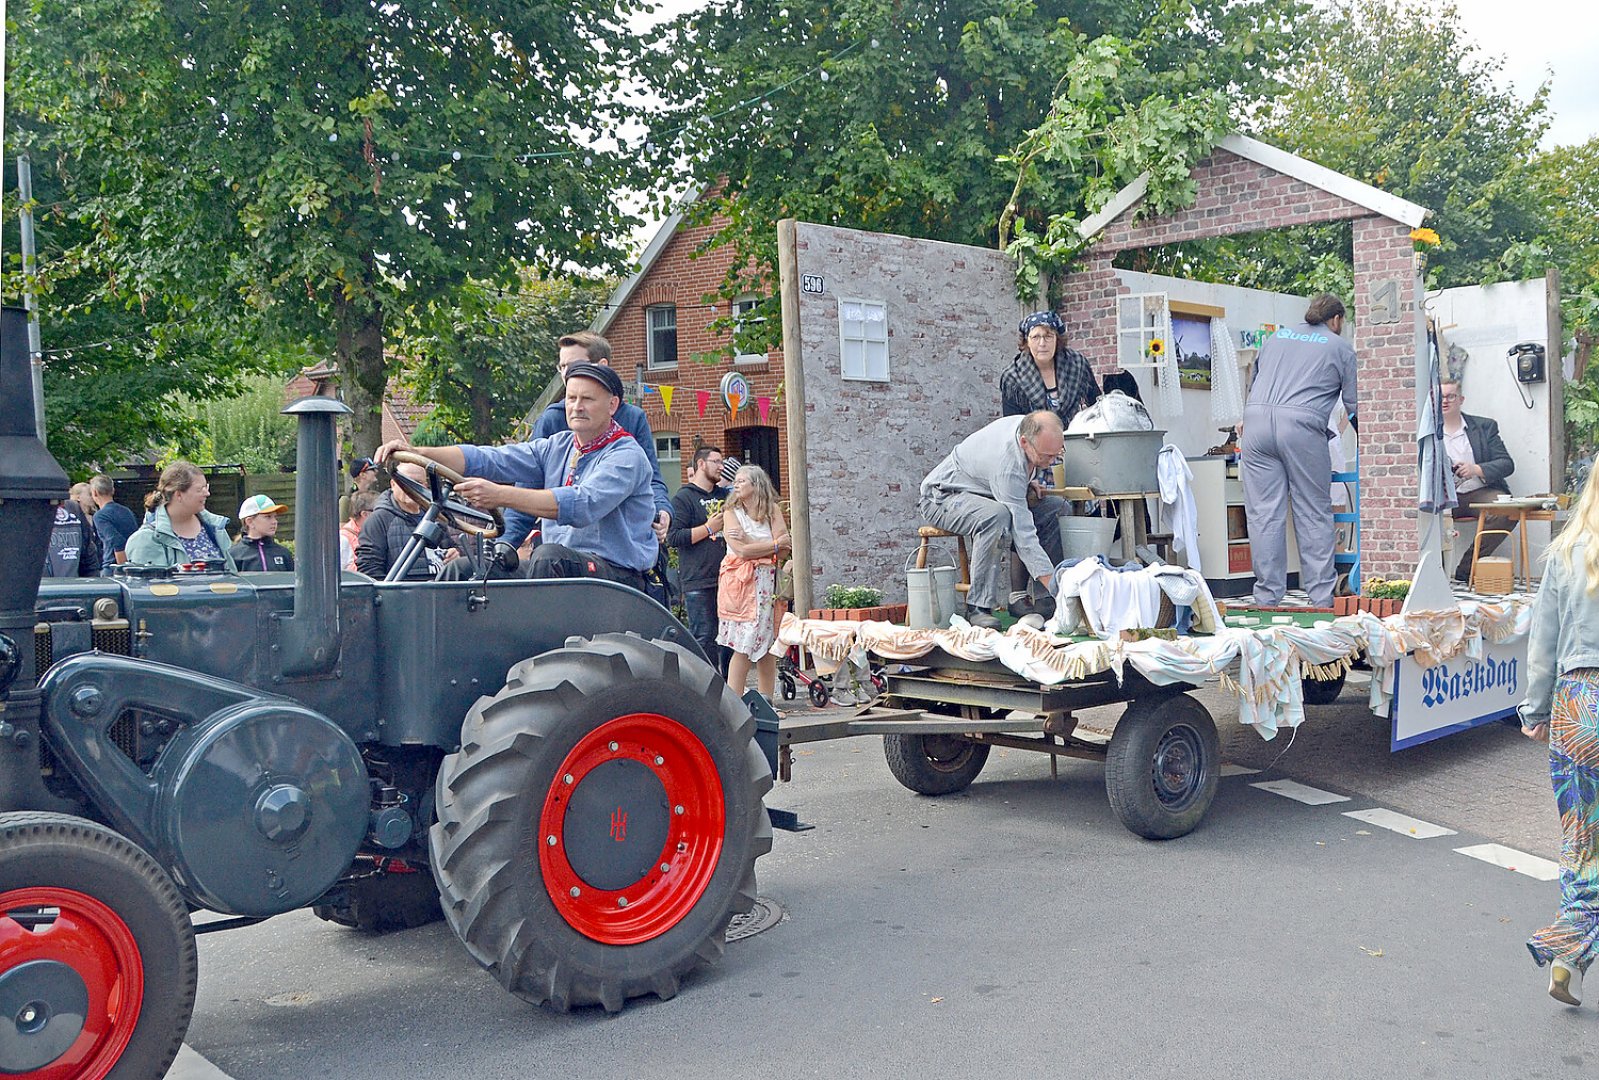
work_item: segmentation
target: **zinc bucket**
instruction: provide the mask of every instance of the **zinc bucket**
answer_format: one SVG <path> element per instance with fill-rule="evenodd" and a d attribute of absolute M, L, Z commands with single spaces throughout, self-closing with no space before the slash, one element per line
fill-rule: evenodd
<path fill-rule="evenodd" d="M 1063 557 L 1068 558 L 1081 558 L 1108 554 L 1114 539 L 1117 522 L 1114 518 L 1063 516 L 1059 518 L 1061 530 Z"/>
<path fill-rule="evenodd" d="M 932 578 L 932 589 L 936 610 L 934 614 L 935 626 L 947 629 L 956 610 L 958 573 L 956 566 L 937 566 L 931 568 Z"/>

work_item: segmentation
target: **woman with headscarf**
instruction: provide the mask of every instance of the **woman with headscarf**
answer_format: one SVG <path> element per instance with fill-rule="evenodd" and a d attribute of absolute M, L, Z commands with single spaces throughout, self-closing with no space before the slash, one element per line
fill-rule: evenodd
<path fill-rule="evenodd" d="M 1059 315 L 1052 311 L 1040 311 L 1027 316 L 1019 324 L 1019 352 L 999 376 L 1003 416 L 1022 415 L 1044 409 L 1056 411 L 1065 426 L 1082 409 L 1099 399 L 1100 391 L 1087 358 L 1063 343 L 1065 325 Z"/>

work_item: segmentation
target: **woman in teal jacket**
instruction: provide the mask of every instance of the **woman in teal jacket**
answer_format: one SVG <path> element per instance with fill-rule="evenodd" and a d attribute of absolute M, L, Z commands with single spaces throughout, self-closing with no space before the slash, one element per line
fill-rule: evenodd
<path fill-rule="evenodd" d="M 230 543 L 225 528 L 228 519 L 204 509 L 210 486 L 203 473 L 190 462 L 178 461 L 163 470 L 156 488 L 146 499 L 147 514 L 144 522 L 127 541 L 127 563 L 168 568 L 185 563 L 207 560 L 224 564 L 228 572 L 238 569 L 229 552 Z"/>

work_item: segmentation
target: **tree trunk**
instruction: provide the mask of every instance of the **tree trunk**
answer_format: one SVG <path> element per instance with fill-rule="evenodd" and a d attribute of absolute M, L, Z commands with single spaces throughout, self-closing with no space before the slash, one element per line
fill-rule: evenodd
<path fill-rule="evenodd" d="M 370 457 L 383 441 L 382 409 L 387 383 L 387 368 L 383 345 L 383 311 L 379 304 L 357 305 L 341 297 L 336 300 L 337 327 L 336 358 L 342 377 L 341 382 L 345 402 L 352 408 L 351 427 L 352 458 Z"/>

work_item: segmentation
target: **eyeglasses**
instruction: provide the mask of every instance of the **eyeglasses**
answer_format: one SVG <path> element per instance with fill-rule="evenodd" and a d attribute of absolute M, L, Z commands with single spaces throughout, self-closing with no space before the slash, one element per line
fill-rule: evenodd
<path fill-rule="evenodd" d="M 1449 403 L 1461 400 L 1463 395 L 1455 394 L 1442 394 L 1439 400 L 1443 403 Z"/>

